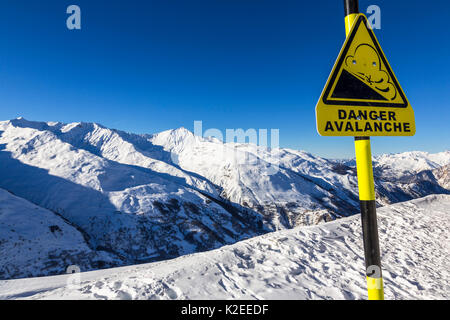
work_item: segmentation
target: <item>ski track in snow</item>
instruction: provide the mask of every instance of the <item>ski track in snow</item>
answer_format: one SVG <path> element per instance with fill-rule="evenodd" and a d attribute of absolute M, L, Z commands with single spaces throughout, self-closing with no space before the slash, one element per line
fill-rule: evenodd
<path fill-rule="evenodd" d="M 358 215 L 320 225 L 273 232 L 212 251 L 193 254 L 162 262 L 81 273 L 81 284 L 72 288 L 66 286 L 68 275 L 26 279 L 0 281 L 0 299 L 248 299 L 366 299 L 366 292 L 360 219 Z M 450 241 L 449 237 L 450 221 L 449 217 L 450 195 L 433 195 L 377 209 L 386 299 L 450 299 Z"/>

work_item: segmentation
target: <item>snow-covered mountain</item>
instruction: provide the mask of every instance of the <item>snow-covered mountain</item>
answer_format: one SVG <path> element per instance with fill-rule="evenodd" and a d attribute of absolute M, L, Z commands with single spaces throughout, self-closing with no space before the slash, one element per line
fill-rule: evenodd
<path fill-rule="evenodd" d="M 167 261 L 68 275 L 29 279 L 0 281 L 0 299 L 212 299 L 337 299 L 367 299 L 360 220 L 357 215 L 317 226 L 302 227 L 270 233 L 211 251 L 192 254 Z M 449 219 L 450 195 L 432 195 L 423 198 L 384 207 L 378 211 L 383 274 L 386 299 L 450 299 Z"/>
<path fill-rule="evenodd" d="M 40 207 L 42 212 L 55 216 L 82 235 L 86 246 L 92 253 L 88 263 L 80 264 L 87 270 L 97 268 L 162 260 L 200 251 L 209 250 L 272 231 L 304 225 L 313 225 L 359 212 L 356 172 L 351 161 L 335 161 L 314 156 L 306 152 L 287 149 L 270 150 L 249 144 L 223 143 L 215 139 L 195 136 L 184 128 L 148 135 L 137 135 L 111 129 L 92 123 L 75 123 L 35 122 L 19 118 L 0 122 L 0 188 Z M 438 193 L 448 193 L 448 166 L 450 162 L 450 151 L 437 154 L 415 152 L 377 157 L 374 163 L 378 204 L 383 205 Z M 24 268 L 22 273 L 13 272 L 4 265 L 0 265 L 0 278 L 37 275 Z M 5 243 L 23 246 L 25 242 L 18 233 L 4 238 L 0 233 L 0 251 Z M 56 268 L 42 269 L 42 275 L 65 272 Z M 51 263 L 55 254 L 40 257 L 43 263 Z M 17 211 L 25 219 L 30 212 L 17 206 Z M 51 222 L 43 216 L 43 229 Z M 56 255 L 63 255 L 64 244 Z M 0 222 L 3 209 L 0 201 Z M 274 173 L 270 168 L 279 168 Z"/>

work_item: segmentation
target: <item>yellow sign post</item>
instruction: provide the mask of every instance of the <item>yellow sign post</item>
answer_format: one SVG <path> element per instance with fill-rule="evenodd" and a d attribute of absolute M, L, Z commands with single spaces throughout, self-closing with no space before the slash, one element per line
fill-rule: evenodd
<path fill-rule="evenodd" d="M 317 130 L 321 136 L 354 136 L 357 172 L 363 236 L 366 270 L 366 276 L 369 300 L 384 300 L 384 295 L 376 211 L 375 192 L 370 141 L 370 136 L 413 136 L 416 130 L 413 110 L 397 80 L 377 40 L 364 15 L 359 13 L 358 0 L 344 0 L 345 10 L 345 25 L 347 37 L 316 107 Z"/>

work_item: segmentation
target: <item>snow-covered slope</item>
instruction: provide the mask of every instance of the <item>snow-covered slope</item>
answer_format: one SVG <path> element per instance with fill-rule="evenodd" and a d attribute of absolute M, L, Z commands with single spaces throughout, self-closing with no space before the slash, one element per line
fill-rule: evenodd
<path fill-rule="evenodd" d="M 433 175 L 439 184 L 439 185 L 448 190 L 450 190 L 450 163 L 446 165 L 441 167 L 433 170 Z"/>
<path fill-rule="evenodd" d="M 128 165 L 107 159 L 82 148 L 78 148 L 58 136 L 63 133 L 55 128 L 67 128 L 59 124 L 53 124 L 51 130 L 47 130 L 50 125 L 30 122 L 20 120 L 3 123 L 0 127 L 0 187 L 62 216 L 87 235 L 91 247 L 98 251 L 107 251 L 123 264 L 160 260 L 185 254 L 214 248 L 262 233 L 267 231 L 257 213 L 239 208 L 225 209 L 227 204 L 212 201 L 195 188 L 188 185 L 184 179 L 180 180 L 176 175 L 169 175 L 136 165 Z"/>
<path fill-rule="evenodd" d="M 90 248 L 98 253 L 105 254 L 105 259 L 94 264 L 108 266 L 110 261 L 120 265 L 157 261 L 195 252 L 213 249 L 271 231 L 306 225 L 312 225 L 357 213 L 359 209 L 356 172 L 350 163 L 324 159 L 305 152 L 287 149 L 269 150 L 249 144 L 223 143 L 215 139 L 199 137 L 182 128 L 151 135 L 136 135 L 89 123 L 34 122 L 19 118 L 0 122 L 0 187 L 61 216 L 84 235 Z M 379 205 L 408 200 L 430 194 L 447 193 L 448 171 L 440 169 L 450 164 L 450 151 L 435 155 L 417 152 L 378 157 L 375 166 L 377 197 Z M 404 173 L 411 163 L 412 172 Z M 44 269 L 42 275 L 50 274 Z"/>
<path fill-rule="evenodd" d="M 332 165 L 327 160 L 313 156 L 305 152 L 299 152 L 283 149 L 270 152 L 263 148 L 247 144 L 223 143 L 215 139 L 207 139 L 196 137 L 186 129 L 179 129 L 164 132 L 148 137 L 153 144 L 161 146 L 166 151 L 170 153 L 180 167 L 188 171 L 198 173 L 219 187 L 221 197 L 230 201 L 253 209 L 262 214 L 273 229 L 281 229 L 299 225 L 315 224 L 322 216 L 321 210 L 340 216 L 351 213 L 355 213 L 358 202 L 356 194 L 348 187 L 352 184 L 345 178 L 336 178 L 340 187 L 336 188 L 327 181 L 328 176 L 332 181 L 336 175 L 332 170 Z M 345 183 L 348 188 L 340 188 Z"/>
<path fill-rule="evenodd" d="M 347 216 L 359 211 L 359 206 L 356 171 L 354 161 L 334 161 L 315 156 L 303 151 L 287 149 L 276 149 L 270 150 L 250 144 L 224 143 L 214 139 L 205 139 L 194 137 L 190 131 L 177 129 L 164 132 L 147 137 L 153 144 L 162 146 L 164 150 L 171 153 L 181 168 L 200 174 L 221 188 L 221 196 L 235 203 L 251 208 L 267 217 L 278 217 L 278 221 L 270 220 L 276 230 L 301 225 L 309 225 L 312 219 L 305 219 L 309 213 L 322 209 L 333 216 Z M 432 154 L 424 152 L 410 152 L 379 156 L 374 159 L 378 206 L 412 199 L 438 193 L 450 193 L 440 181 L 445 180 L 445 176 L 438 179 L 430 179 L 419 173 L 431 170 L 437 170 L 442 166 L 450 164 L 450 151 Z M 251 159 L 248 161 L 239 161 L 243 159 Z"/>
<path fill-rule="evenodd" d="M 396 154 L 387 154 L 375 157 L 374 160 L 375 165 L 378 169 L 386 177 L 390 176 L 396 178 L 402 175 L 409 175 L 427 170 L 432 170 L 440 167 L 449 164 L 450 151 L 447 151 L 434 154 L 430 154 L 426 152 L 415 151 L 413 152 L 407 152 Z"/>
<path fill-rule="evenodd" d="M 359 215 L 316 226 L 295 228 L 271 233 L 208 252 L 194 254 L 167 261 L 79 274 L 80 285 L 74 285 L 74 280 L 68 281 L 68 276 L 59 276 L 18 280 L 0 281 L 0 299 L 222 299 L 365 299 L 366 295 L 361 228 Z M 433 195 L 427 197 L 381 208 L 378 213 L 386 299 L 450 299 L 450 294 L 450 217 L 450 195 Z"/>
<path fill-rule="evenodd" d="M 107 254 L 102 256 L 100 252 L 95 252 L 89 248 L 82 234 L 66 221 L 54 213 L 39 207 L 0 189 L 0 278 L 13 278 L 19 276 L 38 276 L 43 274 L 44 269 L 47 274 L 61 273 L 68 265 L 78 264 L 84 270 L 94 269 L 96 260 L 108 260 Z"/>

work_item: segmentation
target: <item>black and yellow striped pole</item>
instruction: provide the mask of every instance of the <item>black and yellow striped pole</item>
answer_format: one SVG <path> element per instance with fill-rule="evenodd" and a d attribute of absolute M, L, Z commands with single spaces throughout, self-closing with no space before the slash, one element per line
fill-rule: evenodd
<path fill-rule="evenodd" d="M 370 141 L 370 137 L 355 137 L 355 148 L 357 172 L 358 183 L 361 213 L 366 272 L 368 295 L 368 300 L 384 300 L 383 282 L 381 271 L 381 263 L 376 212 L 374 179 L 373 174 L 371 148 Z M 346 35 L 347 37 L 355 20 L 359 12 L 358 4 L 358 0 L 344 0 L 345 12 L 345 22 Z"/>

